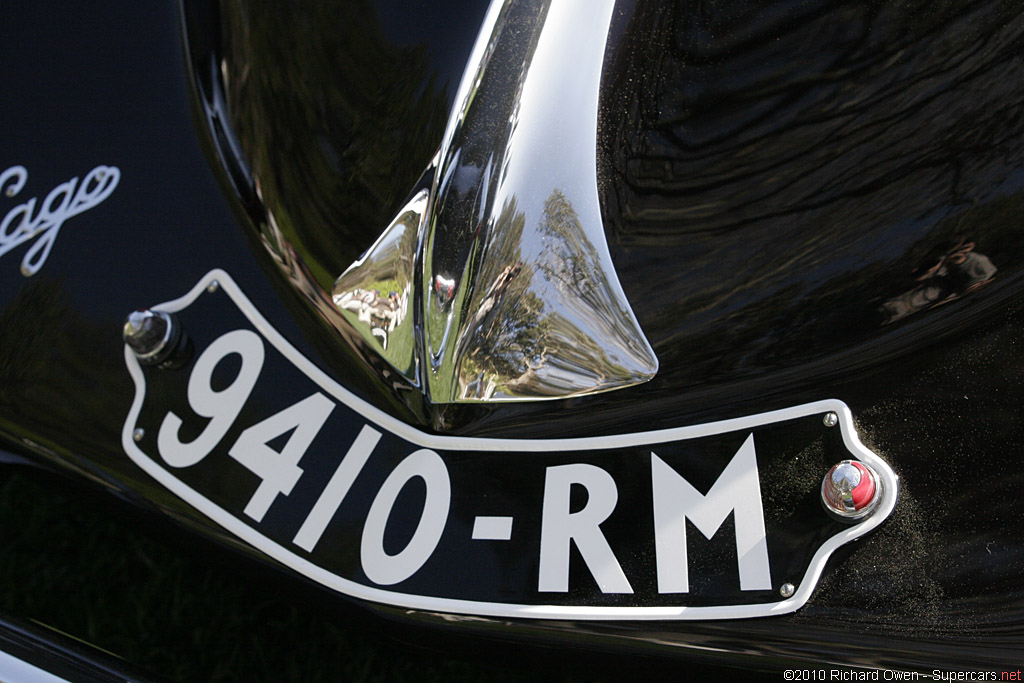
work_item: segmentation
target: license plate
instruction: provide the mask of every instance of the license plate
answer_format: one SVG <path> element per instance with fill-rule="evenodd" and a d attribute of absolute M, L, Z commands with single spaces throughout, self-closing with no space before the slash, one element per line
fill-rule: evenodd
<path fill-rule="evenodd" d="M 493 616 L 564 619 L 709 619 L 766 616 L 795 611 L 807 601 L 831 552 L 882 523 L 895 505 L 896 480 L 889 466 L 858 441 L 849 409 L 839 400 L 827 400 L 715 423 L 609 436 L 559 439 L 493 439 L 430 434 L 404 423 L 355 396 L 303 356 L 265 320 L 225 271 L 211 271 L 185 297 L 153 307 L 176 314 L 196 348 L 193 360 L 178 369 L 143 368 L 126 345 L 125 360 L 137 391 L 121 436 L 128 457 L 177 496 L 247 543 L 306 577 L 348 596 L 412 609 Z M 888 495 L 873 514 L 855 525 L 828 516 L 820 503 L 821 478 L 832 464 L 851 457 L 875 468 Z"/>

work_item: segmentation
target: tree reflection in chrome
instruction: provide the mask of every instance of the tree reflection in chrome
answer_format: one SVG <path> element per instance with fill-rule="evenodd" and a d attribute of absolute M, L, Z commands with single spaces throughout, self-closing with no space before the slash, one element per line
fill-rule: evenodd
<path fill-rule="evenodd" d="M 333 300 L 346 319 L 408 380 L 421 387 L 433 403 L 549 399 L 587 394 L 639 384 L 653 377 L 659 365 L 620 287 L 605 239 L 597 192 L 596 147 L 598 96 L 605 40 L 615 2 L 603 0 L 580 7 L 540 0 L 509 0 L 492 4 L 459 89 L 438 156 L 384 234 L 334 285 Z"/>
<path fill-rule="evenodd" d="M 628 348 L 631 341 L 614 322 L 629 315 L 604 280 L 595 276 L 601 272 L 598 254 L 584 233 L 576 212 L 561 191 L 556 188 L 544 203 L 544 215 L 539 227 L 543 248 L 532 264 L 524 263 L 521 246 L 524 218 L 512 201 L 499 216 L 497 234 L 501 242 L 495 257 L 481 268 L 480 281 L 489 284 L 482 297 L 472 303 L 471 312 L 457 341 L 460 400 L 515 396 L 528 392 L 535 397 L 557 397 L 576 394 L 581 383 L 610 390 L 620 378 L 633 376 L 639 369 L 629 366 L 630 358 L 617 357 L 603 347 L 601 340 L 614 339 L 618 347 Z M 545 301 L 571 302 L 570 307 L 545 306 Z M 599 330 L 600 340 L 591 336 L 594 329 Z"/>

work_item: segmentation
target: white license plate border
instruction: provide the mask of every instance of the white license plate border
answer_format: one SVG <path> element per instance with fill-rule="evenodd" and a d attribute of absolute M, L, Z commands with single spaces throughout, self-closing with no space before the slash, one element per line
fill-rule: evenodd
<path fill-rule="evenodd" d="M 896 504 L 898 479 L 885 461 L 860 443 L 850 409 L 839 399 L 825 399 L 788 408 L 716 422 L 667 429 L 608 436 L 555 439 L 501 439 L 428 434 L 398 420 L 355 396 L 307 359 L 268 322 L 225 270 L 215 269 L 207 273 L 185 296 L 151 307 L 171 314 L 185 309 L 214 283 L 222 288 L 262 337 L 333 399 L 347 406 L 372 424 L 421 447 L 448 450 L 550 452 L 592 451 L 688 440 L 761 426 L 816 414 L 835 412 L 844 444 L 852 456 L 876 469 L 887 495 L 873 514 L 829 538 L 816 551 L 792 596 L 770 603 L 711 606 L 627 606 L 549 605 L 501 603 L 418 595 L 369 586 L 332 573 L 267 537 L 184 482 L 139 448 L 133 436 L 146 394 L 146 375 L 130 347 L 124 346 L 125 363 L 135 385 L 135 395 L 122 429 L 122 447 L 131 460 L 160 484 L 238 538 L 296 572 L 328 588 L 351 597 L 402 608 L 434 612 L 510 618 L 588 620 L 715 620 L 772 616 L 794 612 L 808 602 L 830 555 L 838 548 L 870 532 L 889 517 Z"/>

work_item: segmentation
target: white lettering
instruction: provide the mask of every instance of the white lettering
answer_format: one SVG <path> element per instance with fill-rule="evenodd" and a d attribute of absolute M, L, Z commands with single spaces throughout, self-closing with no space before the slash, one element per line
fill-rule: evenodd
<path fill-rule="evenodd" d="M 375 447 L 381 438 L 381 432 L 364 424 L 359 434 L 340 463 L 295 537 L 294 543 L 307 551 L 312 552 Z"/>
<path fill-rule="evenodd" d="M 201 434 L 191 443 L 181 443 L 179 436 L 182 419 L 172 412 L 168 412 L 159 429 L 157 440 L 158 451 L 168 465 L 179 468 L 192 466 L 207 456 L 225 436 L 252 392 L 264 363 L 265 349 L 262 341 L 256 333 L 248 330 L 236 330 L 220 336 L 198 358 L 190 375 L 187 391 L 189 405 L 197 415 L 211 419 Z M 214 368 L 231 353 L 239 353 L 242 362 L 238 374 L 229 386 L 219 391 L 213 389 L 211 384 Z"/>
<path fill-rule="evenodd" d="M 474 540 L 510 540 L 511 538 L 513 523 L 513 518 L 501 516 L 477 516 L 475 519 L 471 538 Z"/>
<path fill-rule="evenodd" d="M 271 505 L 279 494 L 288 495 L 303 473 L 298 463 L 334 409 L 335 404 L 322 394 L 317 392 L 284 410 L 244 430 L 229 451 L 229 455 L 263 480 L 243 511 L 256 522 L 261 521 Z M 290 436 L 279 453 L 266 443 L 290 431 Z"/>
<path fill-rule="evenodd" d="M 632 589 L 599 526 L 612 514 L 617 502 L 617 490 L 614 480 L 607 471 L 587 463 L 547 467 L 542 514 L 540 560 L 538 590 L 542 592 L 568 592 L 570 543 L 574 542 L 602 592 L 632 594 Z M 588 499 L 584 507 L 576 513 L 570 512 L 570 491 L 574 484 L 583 486 L 587 490 Z"/>
<path fill-rule="evenodd" d="M 386 479 L 372 504 L 366 519 L 361 540 L 361 560 L 363 571 L 370 580 L 379 585 L 393 585 L 410 577 L 423 566 L 437 546 L 447 521 L 451 497 L 450 481 L 446 466 L 438 454 L 428 449 L 421 449 L 406 457 Z M 426 499 L 419 523 L 406 547 L 395 555 L 389 555 L 382 546 L 385 528 L 398 495 L 409 480 L 417 476 L 421 477 L 426 485 Z"/>
<path fill-rule="evenodd" d="M 0 223 L 0 257 L 22 244 L 38 236 L 43 236 L 31 246 L 22 261 L 21 271 L 26 277 L 34 275 L 44 264 L 63 224 L 67 219 L 94 207 L 106 199 L 114 190 L 119 182 L 120 170 L 113 166 L 98 166 L 89 172 L 80 185 L 77 177 L 55 187 L 42 203 L 37 214 L 33 217 L 37 202 L 37 198 L 32 198 L 10 210 Z M 24 187 L 28 174 L 24 166 L 13 166 L 0 173 L 0 192 L 9 197 L 15 197 Z"/>
<path fill-rule="evenodd" d="M 768 590 L 772 589 L 754 442 L 752 433 L 745 441 L 707 494 L 703 495 L 655 454 L 651 454 L 658 584 L 660 593 L 685 593 L 689 591 L 686 539 L 686 519 L 690 520 L 707 539 L 712 537 L 731 512 L 734 516 L 737 555 L 741 590 Z"/>

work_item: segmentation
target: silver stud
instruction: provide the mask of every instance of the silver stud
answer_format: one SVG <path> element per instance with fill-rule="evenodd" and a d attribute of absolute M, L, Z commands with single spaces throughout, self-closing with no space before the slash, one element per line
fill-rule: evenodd
<path fill-rule="evenodd" d="M 836 426 L 839 422 L 838 415 L 834 412 L 829 412 L 824 415 L 823 420 L 823 424 L 827 427 L 831 428 Z"/>
<path fill-rule="evenodd" d="M 825 508 L 829 513 L 843 521 L 857 521 L 871 514 L 877 507 L 883 495 L 882 481 L 871 467 L 859 461 L 843 460 L 832 467 L 824 477 L 821 488 L 821 499 Z"/>
<path fill-rule="evenodd" d="M 132 437 L 135 442 L 141 442 L 145 435 L 145 430 L 141 428 L 135 428 L 133 431 Z"/>
<path fill-rule="evenodd" d="M 169 314 L 165 312 L 147 309 L 140 309 L 129 314 L 123 326 L 123 339 L 132 350 L 141 363 L 150 365 L 162 362 L 172 353 L 180 332 Z"/>
<path fill-rule="evenodd" d="M 17 193 L 17 191 L 13 185 L 11 185 L 6 188 L 5 193 L 6 197 L 14 197 Z"/>
<path fill-rule="evenodd" d="M 218 280 L 212 280 L 208 285 L 206 289 L 208 293 L 214 293 L 218 290 L 220 286 Z"/>
<path fill-rule="evenodd" d="M 779 593 L 783 598 L 787 598 L 792 597 L 795 593 L 796 589 L 794 584 L 788 582 L 783 584 L 780 588 Z"/>

